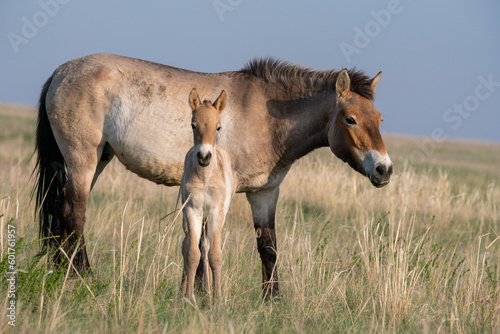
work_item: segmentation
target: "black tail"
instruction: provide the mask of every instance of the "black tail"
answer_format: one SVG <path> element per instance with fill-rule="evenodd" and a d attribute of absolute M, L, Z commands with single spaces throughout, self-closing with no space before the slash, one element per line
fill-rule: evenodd
<path fill-rule="evenodd" d="M 41 94 L 39 101 L 38 123 L 37 125 L 35 151 L 37 154 L 36 163 L 33 173 L 37 179 L 32 192 L 32 196 L 36 196 L 35 217 L 38 215 L 39 223 L 39 231 L 42 242 L 42 251 L 49 246 L 58 246 L 58 237 L 62 236 L 62 228 L 59 221 L 56 217 L 56 200 L 62 191 L 67 179 L 65 164 L 64 159 L 54 137 L 48 117 L 46 107 L 46 96 L 53 77 L 51 76 L 44 85 Z"/>

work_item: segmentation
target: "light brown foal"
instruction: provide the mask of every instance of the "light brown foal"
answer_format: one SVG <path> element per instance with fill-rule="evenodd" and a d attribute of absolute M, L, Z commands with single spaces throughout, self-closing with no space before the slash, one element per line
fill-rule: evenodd
<path fill-rule="evenodd" d="M 226 106 L 226 94 L 224 90 L 213 104 L 209 101 L 201 102 L 197 92 L 193 87 L 189 97 L 189 101 L 192 111 L 192 124 L 194 145 L 186 154 L 181 187 L 183 203 L 187 202 L 183 210 L 183 227 L 186 235 L 182 245 L 182 251 L 184 259 L 184 267 L 181 288 L 181 296 L 190 298 L 196 303 L 194 295 L 194 285 L 197 269 L 201 259 L 203 269 L 205 291 L 211 295 L 211 288 L 213 283 L 214 297 L 220 297 L 220 279 L 222 263 L 221 232 L 231 199 L 235 191 L 235 184 L 229 155 L 222 147 L 216 144 L 217 134 L 221 127 L 220 114 Z"/>

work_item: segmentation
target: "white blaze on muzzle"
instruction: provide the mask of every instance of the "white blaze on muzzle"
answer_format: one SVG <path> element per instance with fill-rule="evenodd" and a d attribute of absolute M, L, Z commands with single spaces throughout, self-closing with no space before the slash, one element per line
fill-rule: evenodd
<path fill-rule="evenodd" d="M 379 152 L 374 150 L 372 150 L 363 154 L 361 158 L 361 162 L 367 176 L 371 181 L 373 185 L 378 186 L 382 186 L 387 184 L 390 180 L 392 174 L 393 168 L 393 164 L 388 154 L 387 153 L 383 155 Z"/>
<path fill-rule="evenodd" d="M 211 145 L 206 144 L 202 144 L 197 146 L 195 151 L 195 155 L 200 163 L 203 162 L 204 165 L 208 165 L 212 156 L 214 155 L 214 147 Z"/>

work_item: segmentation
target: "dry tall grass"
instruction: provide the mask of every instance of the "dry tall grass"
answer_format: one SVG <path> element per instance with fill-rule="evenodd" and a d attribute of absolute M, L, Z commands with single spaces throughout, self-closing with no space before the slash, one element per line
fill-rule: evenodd
<path fill-rule="evenodd" d="M 180 217 L 174 214 L 177 188 L 166 188 L 138 178 L 115 161 L 105 170 L 91 196 L 88 208 L 86 231 L 90 259 L 95 274 L 93 278 L 69 279 L 66 271 L 53 272 L 47 256 L 34 260 L 38 247 L 38 237 L 30 197 L 33 118 L 34 114 L 3 107 L 0 111 L 0 204 L 1 274 L 5 275 L 6 227 L 8 222 L 17 226 L 17 266 L 18 270 L 16 328 L 7 325 L 7 298 L 0 300 L 0 332 L 92 332 L 169 332 L 173 333 L 296 332 L 458 332 L 500 332 L 499 268 L 500 236 L 500 170 L 487 167 L 498 162 L 493 159 L 477 161 L 478 169 L 473 164 L 459 169 L 443 167 L 454 158 L 445 154 L 459 148 L 465 162 L 467 154 L 499 155 L 500 145 L 475 144 L 470 148 L 446 143 L 452 148 L 435 152 L 419 164 L 406 160 L 405 152 L 412 150 L 413 140 L 388 136 L 388 145 L 397 173 L 388 187 L 375 190 L 367 181 L 334 158 L 328 150 L 319 150 L 296 163 L 283 183 L 277 214 L 278 248 L 278 266 L 283 296 L 277 301 L 263 301 L 260 297 L 260 265 L 249 207 L 243 195 L 235 195 L 223 233 L 222 299 L 213 303 L 202 294 L 198 294 L 198 308 L 178 298 L 182 267 L 181 245 L 183 236 Z M 2 294 L 7 290 L 6 279 L 1 279 Z"/>

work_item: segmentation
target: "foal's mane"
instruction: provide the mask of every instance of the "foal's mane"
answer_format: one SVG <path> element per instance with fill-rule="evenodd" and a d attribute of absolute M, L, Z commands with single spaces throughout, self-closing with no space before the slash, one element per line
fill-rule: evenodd
<path fill-rule="evenodd" d="M 272 58 L 255 58 L 248 63 L 238 72 L 246 74 L 252 75 L 265 81 L 265 82 L 277 85 L 281 85 L 284 89 L 303 92 L 310 91 L 335 91 L 335 84 L 340 71 L 332 70 L 315 70 L 281 60 Z M 353 68 L 348 71 L 351 82 L 351 90 L 356 93 L 370 100 L 374 101 L 374 93 L 371 87 L 371 79 L 362 71 Z"/>

